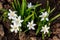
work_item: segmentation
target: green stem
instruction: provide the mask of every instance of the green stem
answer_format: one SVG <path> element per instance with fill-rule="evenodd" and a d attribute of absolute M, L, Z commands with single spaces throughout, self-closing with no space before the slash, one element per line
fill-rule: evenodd
<path fill-rule="evenodd" d="M 20 37 L 21 33 L 20 29 L 21 29 L 19 26 L 19 39 Z"/>
<path fill-rule="evenodd" d="M 24 33 L 28 31 L 28 29 L 24 31 Z"/>
<path fill-rule="evenodd" d="M 44 34 L 43 32 L 42 34 L 42 40 L 44 40 L 45 35 Z"/>

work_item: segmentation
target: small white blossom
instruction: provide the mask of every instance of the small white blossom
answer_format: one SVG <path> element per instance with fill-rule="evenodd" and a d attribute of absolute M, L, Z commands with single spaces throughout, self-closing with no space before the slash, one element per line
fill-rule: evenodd
<path fill-rule="evenodd" d="M 13 24 L 15 25 L 10 25 L 11 27 L 10 31 L 13 32 L 17 33 L 19 30 L 19 29 L 18 25 L 17 25 Z"/>
<path fill-rule="evenodd" d="M 13 19 L 18 16 L 16 14 L 15 15 L 16 11 L 11 11 L 9 8 L 8 18 L 11 19 Z"/>
<path fill-rule="evenodd" d="M 35 30 L 34 26 L 37 24 L 33 24 L 33 19 L 30 23 L 29 21 L 27 27 L 30 29 L 28 30 L 32 29 Z"/>
<path fill-rule="evenodd" d="M 17 24 L 15 25 L 21 26 L 21 24 L 23 21 L 22 19 L 21 21 L 21 16 L 18 17 L 13 20 L 12 19 L 12 23 Z"/>
<path fill-rule="evenodd" d="M 28 8 L 34 7 L 33 6 L 31 2 L 29 3 L 28 4 Z"/>
<path fill-rule="evenodd" d="M 43 34 L 48 33 L 50 32 L 48 31 L 50 27 L 46 27 L 48 26 L 46 25 L 43 27 L 42 28 L 41 32 L 43 32 L 45 33 Z"/>
<path fill-rule="evenodd" d="M 49 21 L 48 17 L 47 19 L 48 13 L 47 12 L 43 12 L 45 13 L 41 13 L 43 14 L 38 17 L 41 17 L 41 21 L 45 20 Z"/>

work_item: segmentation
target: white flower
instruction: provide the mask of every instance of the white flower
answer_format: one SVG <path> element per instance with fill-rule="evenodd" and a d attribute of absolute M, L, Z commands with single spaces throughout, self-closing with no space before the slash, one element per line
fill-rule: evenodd
<path fill-rule="evenodd" d="M 28 30 L 32 29 L 35 30 L 34 26 L 37 24 L 33 24 L 33 19 L 30 23 L 29 21 L 27 27 L 30 29 Z"/>
<path fill-rule="evenodd" d="M 28 4 L 28 8 L 34 7 L 33 6 L 31 2 L 29 3 Z"/>
<path fill-rule="evenodd" d="M 44 34 L 47 33 L 49 33 L 48 29 L 51 28 L 46 26 L 48 25 L 46 25 L 43 27 L 42 28 L 41 32 L 44 32 Z"/>
<path fill-rule="evenodd" d="M 11 19 L 13 19 L 18 16 L 16 14 L 15 15 L 16 11 L 11 11 L 9 8 L 8 18 Z"/>
<path fill-rule="evenodd" d="M 18 25 L 14 25 L 16 24 L 12 25 L 9 26 L 11 26 L 11 30 L 9 31 L 17 33 L 19 30 L 19 29 Z"/>
<path fill-rule="evenodd" d="M 22 19 L 21 21 L 21 16 L 18 17 L 13 20 L 12 19 L 12 23 L 16 25 L 21 26 L 21 24 L 23 21 Z"/>
<path fill-rule="evenodd" d="M 42 17 L 41 20 L 41 21 L 45 20 L 49 21 L 48 17 L 47 19 L 48 13 L 47 12 L 43 12 L 45 13 L 41 13 L 43 14 L 38 17 Z"/>

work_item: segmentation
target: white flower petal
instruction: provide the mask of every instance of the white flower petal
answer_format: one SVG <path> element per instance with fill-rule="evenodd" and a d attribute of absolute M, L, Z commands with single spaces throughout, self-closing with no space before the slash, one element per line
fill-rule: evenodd
<path fill-rule="evenodd" d="M 28 29 L 31 30 L 31 28 Z"/>
<path fill-rule="evenodd" d="M 12 29 L 13 27 L 13 25 L 9 25 L 11 26 Z"/>
<path fill-rule="evenodd" d="M 28 8 L 31 8 L 33 6 L 31 2 L 29 3 L 28 4 Z"/>
<path fill-rule="evenodd" d="M 46 18 L 47 21 L 50 21 L 48 20 L 50 19 Z"/>
<path fill-rule="evenodd" d="M 34 29 L 36 28 L 32 27 L 33 30 L 36 30 Z"/>
<path fill-rule="evenodd" d="M 43 32 L 43 30 L 40 31 Z"/>
<path fill-rule="evenodd" d="M 41 17 L 42 17 L 42 15 L 38 16 Z"/>
<path fill-rule="evenodd" d="M 45 19 L 43 18 L 40 20 L 43 21 Z"/>
<path fill-rule="evenodd" d="M 33 24 L 34 27 L 36 24 Z"/>
<path fill-rule="evenodd" d="M 9 12 L 12 13 L 12 12 L 9 8 Z"/>
<path fill-rule="evenodd" d="M 13 30 L 15 29 L 10 29 L 11 32 L 15 31 Z"/>
<path fill-rule="evenodd" d="M 7 17 L 10 19 L 11 19 L 11 17 Z"/>
<path fill-rule="evenodd" d="M 15 34 L 16 33 L 19 31 L 15 30 Z"/>
<path fill-rule="evenodd" d="M 32 19 L 31 24 L 33 24 L 33 20 Z"/>

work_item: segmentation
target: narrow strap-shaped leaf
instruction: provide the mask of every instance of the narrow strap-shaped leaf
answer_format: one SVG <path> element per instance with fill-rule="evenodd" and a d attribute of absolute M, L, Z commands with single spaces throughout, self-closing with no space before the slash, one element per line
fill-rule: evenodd
<path fill-rule="evenodd" d="M 53 21 L 60 16 L 60 14 L 57 15 L 51 19 L 48 23 L 49 23 Z"/>
<path fill-rule="evenodd" d="M 20 0 L 17 0 L 17 7 L 18 15 L 22 14 L 20 12 L 21 7 L 20 9 Z"/>
<path fill-rule="evenodd" d="M 47 9 L 46 7 L 48 14 L 50 11 L 49 1 L 47 0 Z"/>
<path fill-rule="evenodd" d="M 39 33 L 42 27 L 41 21 L 40 23 L 39 21 L 38 27 L 36 33 L 36 35 Z"/>
<path fill-rule="evenodd" d="M 17 5 L 16 0 L 14 0 L 14 4 L 16 11 L 17 9 Z"/>
<path fill-rule="evenodd" d="M 34 15 L 32 16 L 32 20 L 34 20 Z M 32 13 L 32 14 L 36 14 L 35 13 L 33 10 Z"/>
<path fill-rule="evenodd" d="M 26 0 L 22 0 L 21 12 L 22 17 L 24 15 L 24 11 L 26 7 Z"/>
<path fill-rule="evenodd" d="M 17 6 L 20 11 L 20 2 L 21 1 L 17 0 Z"/>
<path fill-rule="evenodd" d="M 49 14 L 53 12 L 55 10 L 55 6 L 50 12 Z"/>
<path fill-rule="evenodd" d="M 34 13 L 28 16 L 24 19 L 24 22 L 28 21 L 34 14 Z"/>
<path fill-rule="evenodd" d="M 50 13 L 50 7 L 49 5 L 47 12 Z"/>
<path fill-rule="evenodd" d="M 13 2 L 12 1 L 12 6 L 14 10 L 16 10 Z"/>

